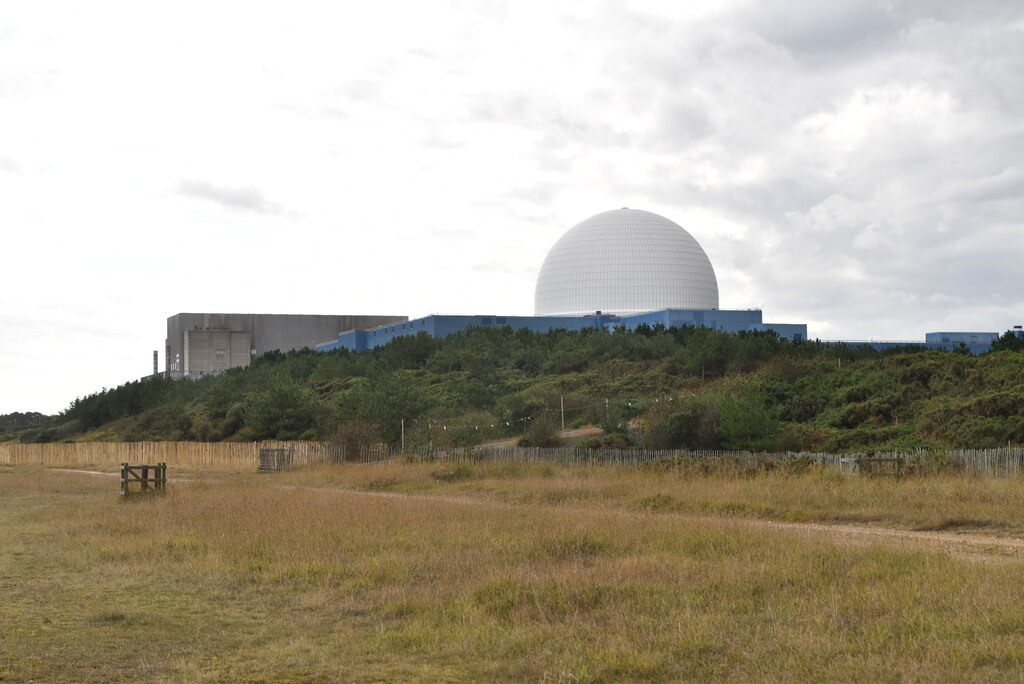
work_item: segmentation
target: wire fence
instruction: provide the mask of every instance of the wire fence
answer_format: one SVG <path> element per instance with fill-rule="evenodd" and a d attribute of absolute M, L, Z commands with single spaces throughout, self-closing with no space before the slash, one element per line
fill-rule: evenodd
<path fill-rule="evenodd" d="M 0 444 L 0 464 L 79 465 L 135 463 L 166 463 L 175 465 L 259 468 L 261 449 L 290 449 L 290 467 L 324 464 L 373 464 L 393 462 L 447 462 L 548 463 L 552 464 L 635 467 L 654 465 L 670 467 L 733 465 L 766 469 L 814 463 L 823 468 L 858 472 L 869 454 L 838 454 L 814 452 L 769 452 L 702 450 L 593 449 L 498 446 L 411 448 L 405 450 L 385 445 L 348 446 L 336 443 L 274 441 L 242 443 L 167 442 Z M 875 462 L 898 461 L 902 473 L 959 472 L 973 475 L 1012 477 L 1024 474 L 1024 447 L 1009 447 L 992 449 L 927 450 L 870 452 Z"/>

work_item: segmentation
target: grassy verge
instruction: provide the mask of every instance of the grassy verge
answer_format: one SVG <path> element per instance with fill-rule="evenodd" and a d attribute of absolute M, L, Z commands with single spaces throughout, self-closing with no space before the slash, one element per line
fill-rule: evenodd
<path fill-rule="evenodd" d="M 1018 561 L 979 565 L 940 553 L 832 544 L 826 540 L 752 530 L 729 519 L 695 523 L 636 507 L 628 516 L 620 508 L 649 493 L 636 473 L 546 470 L 467 474 L 416 468 L 336 468 L 274 476 L 245 476 L 178 483 L 166 497 L 120 502 L 113 479 L 0 466 L 0 583 L 0 678 L 9 680 L 294 681 L 634 681 L 700 679 L 792 680 L 1017 679 L 1024 664 L 1024 593 Z M 480 502 L 469 505 L 439 497 L 370 497 L 348 494 L 341 487 L 473 492 Z M 685 486 L 725 488 L 708 477 Z M 664 489 L 664 495 L 685 501 L 685 491 Z M 525 503 L 513 507 L 498 502 L 508 497 Z M 771 477 L 774 487 L 786 486 L 785 476 Z M 799 476 L 791 486 L 810 488 Z M 658 478 L 658 491 L 673 483 Z M 530 504 L 554 500 L 558 507 Z"/>

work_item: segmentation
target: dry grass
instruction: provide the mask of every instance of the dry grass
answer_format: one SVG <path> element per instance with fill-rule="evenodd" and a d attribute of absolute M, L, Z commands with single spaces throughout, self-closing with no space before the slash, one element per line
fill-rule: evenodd
<path fill-rule="evenodd" d="M 1024 593 L 1018 561 L 983 566 L 947 555 L 879 546 L 850 547 L 815 538 L 760 531 L 728 518 L 697 524 L 637 504 L 635 499 L 662 494 L 677 503 L 700 494 L 708 500 L 782 500 L 789 493 L 804 497 L 801 509 L 817 501 L 804 477 L 774 476 L 729 484 L 716 478 L 675 479 L 632 472 L 558 469 L 432 466 L 327 468 L 281 476 L 220 476 L 176 484 L 167 496 L 120 502 L 115 480 L 21 466 L 0 468 L 0 584 L 0 680 L 303 681 L 624 681 L 730 679 L 765 681 L 951 679 L 1019 680 L 1024 661 Z M 1000 507 L 1019 490 L 993 481 L 942 482 L 936 495 L 991 489 L 982 515 L 1011 516 Z M 856 509 L 856 496 L 865 495 L 867 509 L 887 510 L 900 484 L 875 482 L 890 494 L 872 493 L 872 482 L 834 485 L 845 508 Z M 389 497 L 349 493 L 344 488 L 473 494 L 469 503 L 443 496 Z M 928 492 L 910 488 L 903 510 Z"/>
<path fill-rule="evenodd" d="M 813 469 L 799 473 L 743 474 L 725 470 L 705 474 L 625 467 L 569 467 L 491 463 L 465 464 L 392 464 L 342 468 L 323 467 L 297 470 L 283 476 L 283 481 L 309 486 L 330 486 L 364 490 L 447 494 L 520 504 L 531 503 L 667 513 L 688 513 L 800 522 L 846 522 L 879 524 L 898 528 L 931 530 L 983 528 L 990 532 L 1024 533 L 1024 478 L 994 478 L 959 475 L 935 475 L 897 479 L 889 477 L 864 478 L 829 470 Z"/>

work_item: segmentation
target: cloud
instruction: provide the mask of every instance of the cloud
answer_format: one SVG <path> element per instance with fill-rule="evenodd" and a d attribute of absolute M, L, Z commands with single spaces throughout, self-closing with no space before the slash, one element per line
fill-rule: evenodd
<path fill-rule="evenodd" d="M 848 0 L 844 2 L 819 2 L 815 0 L 792 0 L 788 2 L 754 3 L 739 13 L 740 25 L 745 25 L 773 43 L 783 46 L 797 54 L 835 59 L 853 50 L 880 47 L 895 39 L 901 26 L 896 12 L 891 4 L 872 0 Z"/>
<path fill-rule="evenodd" d="M 342 107 L 331 105 L 319 105 L 311 106 L 303 104 L 293 103 L 280 103 L 274 106 L 280 110 L 290 112 L 308 118 L 315 119 L 322 118 L 327 119 L 350 120 L 353 118 L 351 112 Z"/>
<path fill-rule="evenodd" d="M 517 274 L 530 271 L 533 269 L 525 269 L 521 267 L 514 267 L 508 263 L 495 261 L 476 263 L 471 266 L 471 271 L 486 273 L 494 273 Z"/>
<path fill-rule="evenodd" d="M 20 227 L 10 238 L 30 248 L 46 236 L 68 264 L 110 264 L 111 278 L 132 280 L 124 268 L 163 234 L 182 245 L 201 232 L 209 249 L 234 250 L 245 235 L 245 257 L 258 261 L 296 247 L 281 239 L 279 221 L 300 205 L 323 260 L 340 249 L 366 255 L 353 261 L 357 280 L 376 283 L 348 294 L 357 306 L 409 313 L 480 308 L 502 313 L 532 308 L 533 270 L 560 234 L 580 220 L 610 207 L 629 206 L 659 212 L 693 232 L 715 262 L 724 307 L 763 306 L 771 320 L 808 321 L 813 336 L 919 338 L 928 329 L 997 330 L 1024 320 L 1018 265 L 1024 252 L 1024 57 L 1024 6 L 1011 0 L 729 0 L 719 3 L 627 0 L 599 3 L 456 2 L 405 4 L 397 24 L 393 7 L 368 3 L 354 23 L 340 10 L 306 9 L 300 22 L 281 22 L 281 12 L 255 9 L 238 25 L 236 13 L 211 11 L 197 24 L 185 13 L 137 23 L 130 33 L 93 11 L 56 24 L 45 10 L 13 18 L 4 48 L 14 68 L 0 71 L 0 118 L 13 135 L 1 151 L 0 182 L 13 188 L 0 205 L 0 225 Z M 154 306 L 283 310 L 300 305 L 271 288 L 211 288 L 202 283 Z M 288 261 L 309 282 L 301 307 L 332 311 L 338 294 L 297 259 Z M 215 235 L 182 196 L 223 207 Z M 77 311 L 91 294 L 62 288 L 53 299 Z M 387 279 L 374 273 L 382 253 L 400 264 Z M 50 376 L 64 379 L 82 367 L 69 361 Z M 43 385 L 30 379 L 8 392 L 11 396 Z M 82 216 L 103 216 L 81 233 Z M 108 255 L 110 243 L 124 250 L 116 261 Z M 167 168 L 177 184 L 167 198 Z M 29 271 L 51 265 L 22 260 Z"/>
<path fill-rule="evenodd" d="M 284 213 L 284 209 L 279 205 L 268 201 L 260 190 L 254 186 L 235 187 L 225 186 L 218 186 L 203 180 L 180 179 L 177 190 L 179 194 L 191 197 L 212 201 L 229 210 L 251 211 L 262 214 L 277 215 Z"/>
<path fill-rule="evenodd" d="M 634 21 L 619 10 L 618 25 L 628 27 L 632 39 L 620 42 L 609 32 L 606 59 L 615 63 L 599 88 L 609 94 L 604 107 L 574 111 L 583 119 L 574 129 L 584 131 L 642 109 L 632 125 L 625 125 L 624 156 L 592 137 L 576 148 L 575 162 L 564 172 L 602 185 L 608 195 L 627 194 L 682 215 L 696 208 L 743 228 L 737 240 L 697 227 L 717 255 L 727 306 L 761 305 L 822 323 L 822 328 L 869 336 L 914 336 L 947 320 L 978 321 L 981 317 L 1024 313 L 1016 293 L 1017 260 L 1024 251 L 1024 177 L 1022 173 L 1024 96 L 1013 84 L 1024 65 L 1018 42 L 1023 11 L 1011 3 L 989 3 L 984 10 L 967 12 L 958 4 L 852 2 L 740 3 L 738 9 L 686 22 Z M 532 114 L 551 104 L 535 94 L 480 113 L 520 121 L 568 141 L 569 137 Z M 558 172 L 541 149 L 537 163 L 550 174 Z M 520 194 L 519 199 L 543 207 L 546 201 Z"/>

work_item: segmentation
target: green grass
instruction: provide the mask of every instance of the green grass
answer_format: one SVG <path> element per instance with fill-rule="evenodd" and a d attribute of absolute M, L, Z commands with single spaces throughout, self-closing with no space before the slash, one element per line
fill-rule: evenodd
<path fill-rule="evenodd" d="M 203 480 L 175 484 L 166 496 L 122 502 L 114 479 L 0 466 L 0 681 L 535 681 L 590 682 L 710 680 L 805 681 L 1018 680 L 1024 664 L 1024 595 L 1020 560 L 1010 557 L 983 563 L 933 551 L 847 544 L 824 537 L 750 527 L 734 517 L 694 521 L 671 513 L 702 487 L 706 498 L 777 507 L 784 494 L 805 491 L 799 510 L 814 503 L 806 477 L 775 475 L 732 483 L 713 477 L 684 480 L 629 471 L 469 466 L 455 478 L 436 478 L 437 465 L 376 468 L 334 467 L 273 476 L 211 474 Z M 879 479 L 834 483 L 843 511 L 882 511 L 899 491 L 907 496 L 892 508 L 894 521 L 927 493 L 927 481 L 902 487 Z M 968 492 L 980 499 L 974 519 L 1012 516 L 1000 508 L 1007 497 L 1019 495 L 1019 482 L 935 480 L 931 495 L 942 497 Z M 779 490 L 770 503 L 755 498 Z"/>

